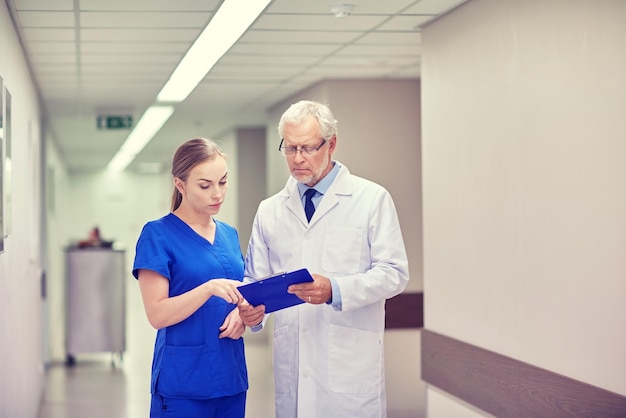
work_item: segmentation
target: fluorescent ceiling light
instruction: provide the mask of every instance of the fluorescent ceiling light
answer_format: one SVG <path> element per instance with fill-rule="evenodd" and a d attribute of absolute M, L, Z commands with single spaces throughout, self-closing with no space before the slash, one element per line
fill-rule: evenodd
<path fill-rule="evenodd" d="M 174 106 L 150 106 L 140 119 L 120 149 L 107 166 L 107 171 L 119 172 L 123 171 L 135 157 L 146 145 L 162 127 L 174 111 Z"/>
<path fill-rule="evenodd" d="M 157 102 L 182 102 L 202 80 L 214 65 L 233 45 L 256 19 L 272 0 L 246 0 L 244 6 L 240 0 L 225 0 L 215 14 L 207 26 L 190 48 L 176 68 L 158 95 Z M 147 110 L 137 124 L 121 148 L 106 167 L 108 171 L 119 172 L 125 169 L 152 138 L 158 132 L 174 111 L 173 106 L 162 106 L 154 105 Z"/>
<path fill-rule="evenodd" d="M 159 102 L 182 102 L 202 80 L 219 59 L 226 53 L 256 19 L 267 6 L 271 0 L 247 0 L 243 3 L 239 0 L 225 0 L 207 26 L 185 55 L 157 97 Z"/>

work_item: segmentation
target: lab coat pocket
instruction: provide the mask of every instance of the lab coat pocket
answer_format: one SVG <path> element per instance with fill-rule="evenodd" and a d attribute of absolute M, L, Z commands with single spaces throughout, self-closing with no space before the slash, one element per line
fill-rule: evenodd
<path fill-rule="evenodd" d="M 334 227 L 327 230 L 324 237 L 324 241 L 322 262 L 322 266 L 325 271 L 331 273 L 354 274 L 358 273 L 359 269 L 361 254 L 361 246 L 363 239 L 363 228 Z"/>
<path fill-rule="evenodd" d="M 288 347 L 286 349 L 275 351 L 274 358 L 275 380 L 275 389 L 276 393 L 289 393 L 291 388 L 291 378 L 292 366 L 291 359 L 293 343 L 289 341 L 288 334 L 288 328 L 287 326 L 275 329 L 274 336 L 274 347 Z"/>
<path fill-rule="evenodd" d="M 382 378 L 382 357 L 383 353 L 382 344 L 382 337 L 380 333 L 330 325 L 329 332 L 329 388 L 338 393 L 377 393 L 380 389 Z"/>

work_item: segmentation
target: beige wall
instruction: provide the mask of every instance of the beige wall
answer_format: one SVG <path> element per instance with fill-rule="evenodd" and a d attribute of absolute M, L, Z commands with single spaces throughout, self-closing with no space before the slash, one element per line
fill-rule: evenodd
<path fill-rule="evenodd" d="M 246 252 L 254 218 L 259 202 L 266 197 L 265 187 L 266 183 L 266 127 L 260 128 L 240 128 L 235 131 L 237 135 L 238 151 L 237 157 L 239 170 L 237 175 L 240 186 L 237 190 L 238 196 L 238 222 L 240 243 L 244 256 Z"/>
<path fill-rule="evenodd" d="M 625 326 L 626 263 L 626 177 L 624 123 L 626 104 L 626 80 L 623 69 L 626 64 L 626 3 L 618 0 L 529 1 L 473 0 L 423 29 L 422 85 L 425 321 L 428 329 L 623 395 L 626 391 L 626 373 L 622 373 L 626 343 Z M 429 417 L 447 416 L 448 408 L 459 408 L 453 400 L 442 402 L 440 394 L 429 395 Z"/>
<path fill-rule="evenodd" d="M 351 172 L 381 184 L 391 193 L 397 209 L 409 260 L 410 281 L 406 292 L 417 292 L 423 290 L 422 275 L 422 244 L 420 163 L 421 159 L 420 128 L 420 83 L 416 80 L 346 80 L 327 82 L 329 102 L 339 123 L 338 147 L 334 157 L 348 166 Z"/>

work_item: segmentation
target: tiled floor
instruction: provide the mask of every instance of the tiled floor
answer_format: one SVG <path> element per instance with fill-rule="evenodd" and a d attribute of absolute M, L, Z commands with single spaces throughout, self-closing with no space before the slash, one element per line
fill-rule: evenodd
<path fill-rule="evenodd" d="M 76 364 L 70 368 L 63 364 L 55 364 L 48 367 L 45 397 L 38 418 L 139 418 L 148 417 L 150 399 L 149 388 L 151 352 L 144 355 L 128 353 L 119 365 L 117 356 L 106 354 L 76 356 Z M 273 391 L 273 378 L 271 370 L 270 348 L 265 344 L 252 342 L 246 345 L 246 354 L 248 359 L 250 388 L 248 392 L 247 410 L 246 417 L 253 418 L 274 418 Z"/>

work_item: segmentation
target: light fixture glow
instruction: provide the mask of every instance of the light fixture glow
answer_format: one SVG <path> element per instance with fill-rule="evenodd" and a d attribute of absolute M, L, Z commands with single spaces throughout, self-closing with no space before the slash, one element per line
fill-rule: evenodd
<path fill-rule="evenodd" d="M 225 0 L 215 14 L 207 26 L 185 55 L 157 96 L 157 102 L 182 102 L 193 91 L 220 58 L 225 54 L 269 4 L 271 0 L 246 0 L 244 8 L 240 0 Z M 161 128 L 175 110 L 172 106 L 165 106 L 153 105 L 143 115 L 125 142 L 107 166 L 107 171 L 118 172 L 123 171 Z"/>
<path fill-rule="evenodd" d="M 180 62 L 158 95 L 157 100 L 161 102 L 182 102 L 201 81 L 215 64 L 234 44 L 267 6 L 271 0 L 247 0 L 242 8 L 242 2 L 237 0 L 225 0 L 209 23 Z"/>
<path fill-rule="evenodd" d="M 107 166 L 107 171 L 119 172 L 124 170 L 136 156 L 146 145 L 162 127 L 174 111 L 174 106 L 150 106 L 142 116 L 135 127 L 122 146 Z"/>

